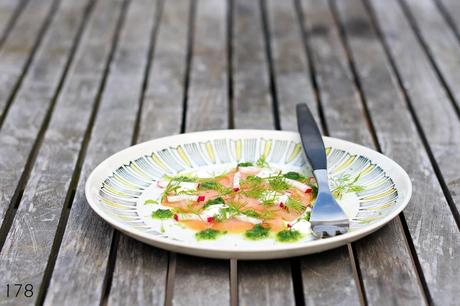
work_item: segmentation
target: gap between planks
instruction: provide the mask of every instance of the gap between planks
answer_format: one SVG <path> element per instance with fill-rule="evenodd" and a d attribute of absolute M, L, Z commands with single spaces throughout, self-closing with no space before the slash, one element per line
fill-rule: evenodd
<path fill-rule="evenodd" d="M 84 136 L 83 141 L 74 170 L 59 221 L 56 234 L 53 243 L 42 281 L 40 287 L 37 300 L 38 305 L 43 304 L 57 257 L 60 247 L 70 212 L 71 204 L 74 198 L 81 171 L 82 165 L 84 161 L 93 126 L 98 112 L 101 99 L 105 86 L 107 78 L 110 72 L 110 65 L 113 59 L 118 42 L 120 34 L 126 15 L 127 10 L 130 0 L 124 0 L 118 19 L 116 26 L 115 33 L 112 39 L 110 52 L 104 67 L 103 76 L 97 92 L 96 98 Z M 113 241 L 116 247 L 118 240 L 118 234 L 113 235 Z M 110 282 L 110 278 L 107 274 L 104 281 L 104 287 Z M 87 22 L 82 22 L 82 30 L 85 23 Z M 85 21 L 89 14 L 82 20 Z M 110 253 L 112 256 L 112 248 Z M 50 118 L 52 113 L 51 111 Z"/>
<path fill-rule="evenodd" d="M 356 85 L 359 95 L 359 99 L 362 103 L 365 114 L 365 117 L 371 133 L 374 144 L 378 152 L 382 152 L 382 149 L 378 139 L 375 127 L 372 122 L 366 98 L 363 92 L 362 85 L 357 72 L 355 63 L 350 53 L 350 47 L 348 43 L 346 34 L 343 26 L 339 20 L 337 8 L 334 0 L 329 0 L 329 5 L 331 10 L 335 25 L 337 27 L 339 34 L 352 74 L 354 82 Z M 410 251 L 411 259 L 414 265 L 417 279 L 423 289 L 424 297 L 428 301 L 429 292 L 424 279 L 423 272 L 419 263 L 416 251 L 411 240 L 411 237 L 405 222 L 403 212 L 397 216 L 399 220 L 398 225 L 402 227 L 404 234 L 405 242 L 407 247 Z M 355 248 L 354 243 L 349 247 L 350 255 L 351 253 L 355 262 L 356 272 L 362 292 L 363 303 L 367 304 L 366 296 L 365 294 L 364 285 L 359 268 L 359 262 Z M 374 29 L 375 27 L 373 16 L 369 13 Z M 381 37 L 378 38 L 382 41 Z"/>
<path fill-rule="evenodd" d="M 38 154 L 51 118 L 55 105 L 64 83 L 70 66 L 72 62 L 83 33 L 87 20 L 89 17 L 94 1 L 92 1 L 85 9 L 81 23 L 79 25 L 78 31 L 71 48 L 58 84 L 50 104 L 33 145 L 26 162 L 24 169 L 14 193 L 0 228 L 0 251 L 1 251 L 13 222 L 16 212 L 22 198 L 23 193 Z M 20 86 L 18 84 L 13 90 L 14 93 L 11 98 L 7 105 L 7 109 L 12 104 L 17 91 L 18 91 Z M 7 112 L 6 109 L 2 117 L 0 119 L 0 130 L 4 119 L 6 118 Z M 26 66 L 26 70 L 32 61 L 30 57 Z M 32 53 L 35 54 L 36 48 L 37 50 L 39 46 L 38 42 Z M 27 71 L 25 71 L 21 76 L 20 79 L 22 81 Z M 57 9 L 57 6 L 50 11 L 54 14 Z M 47 26 L 52 22 L 49 19 Z M 40 34 L 44 37 L 44 32 Z"/>

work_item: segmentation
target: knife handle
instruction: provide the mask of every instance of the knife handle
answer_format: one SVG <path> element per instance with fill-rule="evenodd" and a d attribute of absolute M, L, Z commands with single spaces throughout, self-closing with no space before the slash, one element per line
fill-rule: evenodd
<path fill-rule="evenodd" d="M 302 103 L 303 104 L 297 104 L 296 108 L 298 129 L 300 134 L 302 145 L 307 158 L 312 166 L 313 170 L 327 169 L 327 162 L 324 144 L 319 128 L 315 121 L 311 112 L 306 104 Z"/>

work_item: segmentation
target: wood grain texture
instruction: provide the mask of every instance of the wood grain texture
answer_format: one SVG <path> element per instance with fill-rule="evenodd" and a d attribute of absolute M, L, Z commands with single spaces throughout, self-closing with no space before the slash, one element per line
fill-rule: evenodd
<path fill-rule="evenodd" d="M 152 66 L 144 99 L 141 117 L 141 124 L 138 141 L 142 142 L 156 138 L 180 133 L 180 129 L 182 118 L 185 75 L 187 48 L 187 42 L 188 24 L 190 8 L 190 2 L 182 0 L 165 1 L 157 38 Z"/>
<path fill-rule="evenodd" d="M 232 60 L 233 76 L 233 95 L 234 123 L 236 128 L 274 128 L 274 121 L 272 103 L 272 98 L 270 94 L 269 75 L 262 23 L 262 19 L 259 0 L 235 0 L 233 4 L 233 15 L 232 28 L 233 38 L 232 42 L 233 56 Z"/>
<path fill-rule="evenodd" d="M 449 22 L 451 27 L 453 28 L 456 33 L 457 37 L 459 37 L 460 39 L 460 2 L 456 0 L 434 0 L 445 17 Z"/>
<path fill-rule="evenodd" d="M 412 179 L 414 189 L 411 202 L 405 210 L 403 215 L 407 224 L 422 272 L 422 276 L 428 287 L 430 297 L 435 304 L 453 304 L 452 297 L 458 289 L 458 283 L 450 281 L 460 272 L 456 260 L 460 248 L 458 230 L 446 201 L 439 183 L 411 116 L 408 106 L 402 95 L 393 70 L 386 56 L 382 45 L 371 39 L 375 34 L 372 29 L 368 29 L 354 34 L 355 38 L 350 40 L 350 44 L 373 124 L 383 153 L 394 159 L 407 170 Z M 412 91 L 422 90 L 421 85 L 429 85 L 424 89 L 425 93 L 419 93 L 416 97 L 421 99 L 417 105 L 429 97 L 440 92 L 434 80 L 429 81 L 423 79 L 432 75 L 432 70 L 425 71 L 428 67 L 417 50 L 419 47 L 413 39 L 414 44 L 406 46 L 405 51 L 400 47 L 396 48 L 396 44 L 390 45 L 392 52 L 398 51 L 399 72 L 403 68 L 407 71 L 401 75 L 407 93 L 411 96 Z M 390 32 L 385 31 L 385 39 L 399 41 L 403 35 L 405 41 L 408 31 L 403 26 Z M 376 10 L 384 10 L 390 13 L 401 22 L 402 14 L 395 12 L 394 3 L 387 2 L 385 8 L 377 6 L 377 1 L 371 3 Z M 367 19 L 362 16 L 359 29 L 367 28 L 361 24 Z M 432 117 L 439 115 L 432 109 Z M 426 67 L 417 72 L 408 70 L 417 70 L 421 67 Z M 367 37 L 366 43 L 359 41 Z M 441 104 L 433 101 L 429 104 Z M 448 125 L 448 121 L 439 124 Z M 410 64 L 415 60 L 416 64 Z"/>
<path fill-rule="evenodd" d="M 381 230 L 360 241 L 355 244 L 365 291 L 370 305 L 390 305 L 394 304 L 405 305 L 420 305 L 425 303 L 423 290 L 418 283 L 418 277 L 416 269 L 412 261 L 410 252 L 400 220 L 394 220 Z M 390 91 L 385 87 L 392 87 L 391 77 L 385 68 L 388 64 L 382 56 L 379 62 L 374 54 L 382 54 L 380 44 L 376 35 L 372 31 L 372 27 L 361 1 L 350 0 L 348 1 L 334 2 L 338 21 L 345 33 L 346 44 L 353 56 L 356 71 L 365 73 L 370 61 L 378 61 L 381 65 L 381 69 L 373 74 L 366 74 L 367 78 L 376 78 L 380 84 L 381 90 L 386 93 Z M 401 97 L 397 95 L 392 97 L 386 103 L 393 103 L 392 99 Z M 389 299 L 388 296 L 397 296 L 397 299 Z M 365 95 L 364 99 L 374 99 Z M 368 85 L 365 79 L 362 84 Z M 368 92 L 366 87 L 363 94 Z M 377 82 L 373 86 L 378 86 Z"/>
<path fill-rule="evenodd" d="M 8 35 L 16 20 L 18 15 L 20 14 L 28 0 L 0 0 L 0 48 L 4 41 Z"/>
<path fill-rule="evenodd" d="M 141 142 L 160 137 L 179 133 L 182 119 L 182 106 L 186 68 L 188 22 L 191 5 L 189 1 L 177 0 L 164 1 L 151 60 L 152 60 L 142 104 L 141 120 L 139 126 L 139 137 L 134 141 Z M 118 247 L 112 283 L 109 298 L 109 304 L 123 305 L 127 303 L 161 305 L 165 304 L 167 281 L 166 275 L 168 267 L 168 252 L 147 246 L 120 233 L 120 241 Z M 134 281 L 130 276 L 134 267 L 139 271 Z M 174 280 L 174 275 L 168 275 L 168 279 Z M 174 261 L 169 263 L 175 265 Z"/>
<path fill-rule="evenodd" d="M 3 284 L 13 281 L 31 283 L 38 290 L 41 285 L 61 218 L 61 214 L 65 209 L 65 201 L 84 136 L 89 124 L 92 111 L 110 52 L 113 46 L 112 42 L 121 8 L 120 2 L 102 1 L 93 16 L 84 35 L 80 46 L 66 82 L 57 102 L 54 115 L 51 120 L 11 228 L 4 245 L 0 257 L 0 273 Z M 22 297 L 14 302 L 20 301 L 30 303 L 36 300 L 39 294 L 35 294 L 30 298 Z"/>
<path fill-rule="evenodd" d="M 425 52 L 417 41 L 416 37 L 402 11 L 401 7 L 394 1 L 389 1 L 384 9 L 379 1 L 371 2 L 380 28 L 382 32 L 403 83 L 404 88 L 411 101 L 411 104 L 437 163 L 458 211 L 460 207 L 460 165 L 457 161 L 457 149 L 460 144 L 460 122 L 457 114 L 444 88 L 433 69 Z M 410 54 L 407 50 L 411 50 Z"/>
<path fill-rule="evenodd" d="M 5 108 L 9 102 L 10 97 L 15 89 L 20 84 L 22 72 L 27 66 L 29 58 L 32 58 L 34 46 L 41 41 L 39 33 L 46 28 L 47 23 L 52 16 L 52 13 L 56 6 L 58 0 L 42 0 L 38 1 L 32 1 L 27 5 L 22 13 L 17 20 L 15 25 L 2 45 L 0 51 L 0 122 L 3 120 Z"/>
<path fill-rule="evenodd" d="M 442 77 L 444 83 L 452 99 L 451 103 L 455 104 L 457 108 L 448 106 L 448 98 L 443 99 L 446 104 L 443 108 L 445 113 L 451 114 L 448 118 L 454 122 L 452 128 L 456 129 L 460 129 L 460 123 L 458 119 L 460 107 L 460 89 L 458 85 L 460 81 L 460 43 L 435 4 L 430 0 L 414 1 L 410 0 L 401 3 L 406 3 L 409 16 L 413 18 L 414 25 L 422 40 L 423 44 L 426 48 L 431 60 L 434 62 Z M 428 136 L 430 144 L 433 144 L 433 152 L 437 158 L 439 164 L 444 178 L 458 210 L 460 210 L 460 174 L 458 173 L 460 166 L 452 166 L 453 158 L 444 161 L 444 156 L 452 152 L 460 142 L 460 132 L 456 133 L 457 138 L 454 140 L 444 134 L 442 138 L 434 139 L 430 137 L 430 132 L 427 130 L 426 135 Z M 432 120 L 434 124 L 440 124 L 445 120 L 442 113 L 436 118 Z M 444 148 L 445 145 L 451 146 L 451 150 Z M 457 116 L 454 115 L 457 110 Z"/>
<path fill-rule="evenodd" d="M 234 116 L 235 128 L 259 128 L 274 129 L 274 121 L 272 99 L 269 86 L 269 77 L 268 60 L 266 56 L 266 45 L 262 25 L 262 13 L 259 1 L 235 1 L 233 11 L 233 56 L 234 108 Z M 295 303 L 290 264 L 288 260 L 271 260 L 262 262 L 252 261 L 248 262 L 238 261 L 238 299 L 239 305 L 294 305 Z"/>
<path fill-rule="evenodd" d="M 25 77 L 12 105 L 0 131 L 0 181 L 2 188 L 0 192 L 0 219 L 2 221 L 13 198 L 30 154 L 38 136 L 65 72 L 67 62 L 72 57 L 72 47 L 77 37 L 79 26 L 83 21 L 85 8 L 88 1 L 64 1 L 58 11 L 58 16 L 51 24 L 49 30 L 43 40 L 42 46 L 37 52 L 35 59 L 30 66 L 29 72 Z M 15 73 L 21 53 L 12 57 L 0 55 L 0 68 L 4 63 L 11 66 L 11 73 Z M 11 53 L 17 48 L 21 49 L 26 47 L 6 42 L 4 50 L 9 46 Z M 29 12 L 29 19 L 40 18 L 40 10 L 35 17 L 31 17 Z M 0 99 L 6 99 L 6 91 L 0 90 L 0 97 L 5 92 L 5 97 Z M 5 79 L 0 86 L 6 85 L 9 81 Z M 2 72 L 0 75 L 6 77 L 10 74 Z M 42 3 L 42 10 L 46 3 Z M 24 23 L 23 27 L 30 26 Z M 25 10 L 22 15 L 27 15 Z"/>
<path fill-rule="evenodd" d="M 105 87 L 97 116 L 94 125 L 85 160 L 63 240 L 56 263 L 45 304 L 52 305 L 67 303 L 89 305 L 99 304 L 104 293 L 104 283 L 113 233 L 113 229 L 93 212 L 87 204 L 84 194 L 84 185 L 89 174 L 95 166 L 108 156 L 130 145 L 138 111 L 150 45 L 150 36 L 155 20 L 156 1 L 140 0 L 131 3 L 126 10 L 126 15 Z M 150 303 L 163 297 L 156 291 L 157 287 L 161 293 L 166 271 L 166 255 L 140 243 L 133 243 L 129 240 L 120 242 L 120 257 L 128 259 L 123 263 L 131 268 L 119 275 L 120 271 L 115 267 L 113 284 L 114 288 L 110 297 L 112 304 L 141 303 Z M 131 252 L 134 247 L 145 249 L 146 256 L 138 257 L 136 252 Z M 82 290 L 90 293 L 85 295 L 74 295 L 75 290 Z M 144 275 L 148 275 L 143 284 L 135 282 Z M 132 281 L 126 285 L 126 276 Z M 83 241 L 80 237 L 87 237 Z"/>
<path fill-rule="evenodd" d="M 227 43 L 227 2 L 218 0 L 199 0 L 195 9 L 190 74 L 190 79 L 187 97 L 186 132 L 202 130 L 224 129 L 229 127 L 228 96 L 227 55 L 226 51 Z M 228 260 L 221 260 L 205 259 L 177 254 L 172 305 L 189 305 L 192 301 L 192 305 L 230 305 L 230 264 Z"/>
<path fill-rule="evenodd" d="M 195 23 L 193 30 L 194 41 L 193 41 L 190 78 L 190 83 L 188 91 L 186 122 L 186 131 L 193 131 L 215 129 L 223 129 L 228 128 L 229 109 L 228 94 L 228 78 L 227 73 L 228 69 L 227 56 L 227 18 L 228 2 L 217 0 L 197 0 Z"/>
<path fill-rule="evenodd" d="M 281 2 L 273 0 L 267 2 L 268 24 L 270 31 L 270 37 L 276 88 L 279 100 L 280 118 L 282 128 L 295 131 L 297 123 L 295 112 L 295 105 L 300 102 L 307 103 L 314 114 L 316 120 L 320 125 L 320 119 L 318 113 L 318 103 L 310 78 L 310 69 L 304 47 L 302 43 L 302 34 L 301 27 L 295 11 L 294 2 Z M 340 302 L 352 304 L 358 302 L 359 298 L 346 246 L 333 251 L 313 256 L 305 256 L 301 258 L 301 270 L 305 301 L 307 305 L 324 304 L 334 305 Z M 324 287 L 331 283 L 336 289 L 324 294 Z M 322 272 L 312 275 L 312 269 L 321 266 Z M 328 61 L 318 61 L 314 63 L 322 66 L 327 65 Z M 321 78 L 327 78 L 327 75 L 316 75 Z"/>
<path fill-rule="evenodd" d="M 281 128 L 284 130 L 297 131 L 297 123 L 295 115 L 295 106 L 299 103 L 306 103 L 312 112 L 319 126 L 321 126 L 319 115 L 319 104 L 317 100 L 310 76 L 310 67 L 303 42 L 301 27 L 299 23 L 294 1 L 284 1 L 266 0 L 267 14 L 267 25 L 269 33 L 275 83 L 278 100 L 278 105 Z"/>
<path fill-rule="evenodd" d="M 436 65 L 441 73 L 458 107 L 460 107 L 460 88 L 457 86 L 460 81 L 460 43 L 444 17 L 441 13 L 433 0 L 404 0 L 403 2 L 407 14 L 413 22 L 413 24 Z"/>

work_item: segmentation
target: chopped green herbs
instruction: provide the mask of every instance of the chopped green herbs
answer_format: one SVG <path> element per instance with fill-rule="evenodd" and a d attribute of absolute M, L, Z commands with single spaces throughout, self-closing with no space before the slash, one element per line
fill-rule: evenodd
<path fill-rule="evenodd" d="M 266 159 L 265 155 L 261 155 L 259 159 L 256 161 L 256 165 L 259 167 L 263 168 L 265 167 L 269 167 L 269 165 L 266 161 Z"/>
<path fill-rule="evenodd" d="M 214 181 L 207 181 L 200 183 L 199 188 L 199 189 L 204 190 L 213 189 L 211 190 L 216 190 L 218 187 L 219 183 L 218 183 Z"/>
<path fill-rule="evenodd" d="M 260 217 L 259 213 L 256 212 L 256 211 L 249 209 L 251 210 L 247 210 L 241 211 L 241 213 L 249 217 L 258 218 Z"/>
<path fill-rule="evenodd" d="M 302 236 L 300 232 L 296 230 L 291 230 L 284 230 L 277 233 L 276 236 L 277 240 L 281 242 L 294 242 L 300 239 Z"/>
<path fill-rule="evenodd" d="M 204 208 L 206 208 L 212 205 L 223 204 L 225 204 L 225 202 L 223 198 L 222 197 L 218 197 L 213 199 L 212 199 L 206 202 L 206 205 L 205 203 Z"/>
<path fill-rule="evenodd" d="M 257 224 L 251 229 L 246 231 L 245 233 L 245 237 L 252 240 L 259 240 L 264 239 L 269 237 L 269 232 L 270 232 L 268 228 L 266 228 L 259 224 Z"/>
<path fill-rule="evenodd" d="M 337 178 L 332 180 L 332 184 L 333 188 L 332 192 L 335 198 L 340 199 L 341 199 L 344 193 L 355 192 L 359 192 L 364 190 L 364 187 L 360 185 L 356 184 L 359 179 L 360 175 L 357 176 L 353 178 L 350 174 L 344 174 Z"/>
<path fill-rule="evenodd" d="M 167 209 L 158 209 L 152 213 L 152 218 L 157 219 L 167 219 L 172 218 L 173 214 L 171 210 Z"/>
<path fill-rule="evenodd" d="M 289 185 L 286 183 L 282 177 L 277 176 L 269 179 L 269 184 L 272 190 L 275 191 L 283 191 L 289 189 Z"/>
<path fill-rule="evenodd" d="M 286 178 L 299 181 L 302 181 L 306 179 L 306 177 L 297 172 L 292 171 L 285 173 L 283 176 Z"/>
<path fill-rule="evenodd" d="M 147 200 L 144 202 L 144 205 L 153 204 L 159 204 L 159 202 L 155 200 L 151 199 Z"/>
<path fill-rule="evenodd" d="M 309 221 L 311 216 L 311 211 L 307 211 L 309 212 L 306 212 L 303 218 L 305 221 Z"/>
<path fill-rule="evenodd" d="M 220 235 L 224 234 L 226 232 L 217 231 L 219 230 L 209 229 L 205 229 L 195 234 L 195 236 L 197 240 L 213 240 L 217 238 Z"/>
<path fill-rule="evenodd" d="M 240 162 L 242 163 L 238 163 L 238 167 L 250 167 L 255 165 L 251 162 Z"/>
<path fill-rule="evenodd" d="M 288 198 L 287 202 L 285 203 L 285 207 L 290 211 L 300 212 L 304 210 L 305 208 L 305 207 L 301 202 L 291 198 Z"/>

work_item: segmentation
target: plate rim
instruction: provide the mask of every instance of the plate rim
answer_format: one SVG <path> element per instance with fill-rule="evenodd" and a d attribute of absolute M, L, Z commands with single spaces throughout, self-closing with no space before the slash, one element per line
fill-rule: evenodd
<path fill-rule="evenodd" d="M 333 137 L 323 136 L 325 143 L 336 143 L 346 146 L 350 146 L 363 151 L 363 155 L 369 153 L 388 163 L 399 173 L 400 177 L 407 187 L 407 192 L 402 199 L 399 205 L 386 216 L 367 226 L 345 234 L 330 238 L 310 241 L 305 244 L 290 244 L 252 249 L 237 249 L 230 247 L 215 247 L 208 245 L 199 246 L 160 236 L 156 237 L 136 229 L 115 219 L 98 206 L 97 201 L 92 195 L 92 191 L 96 182 L 96 176 L 115 160 L 125 155 L 131 154 L 140 148 L 152 145 L 159 145 L 167 140 L 180 143 L 187 139 L 187 136 L 205 136 L 211 139 L 210 135 L 228 136 L 238 133 L 261 136 L 268 133 L 283 135 L 287 137 L 299 137 L 298 132 L 288 131 L 257 129 L 226 129 L 222 130 L 210 130 L 179 134 L 157 138 L 128 147 L 111 155 L 100 163 L 92 170 L 85 183 L 85 197 L 92 210 L 107 223 L 128 235 L 138 240 L 167 250 L 206 257 L 219 258 L 258 259 L 279 258 L 319 252 L 340 246 L 368 235 L 385 225 L 402 212 L 408 206 L 413 190 L 412 183 L 408 174 L 399 164 L 392 159 L 377 151 L 359 144 Z M 295 252 L 297 255 L 287 254 L 281 254 L 285 252 Z M 308 249 L 318 249 L 310 251 Z M 238 137 L 246 138 L 239 135 Z M 231 256 L 225 254 L 232 254 Z"/>

